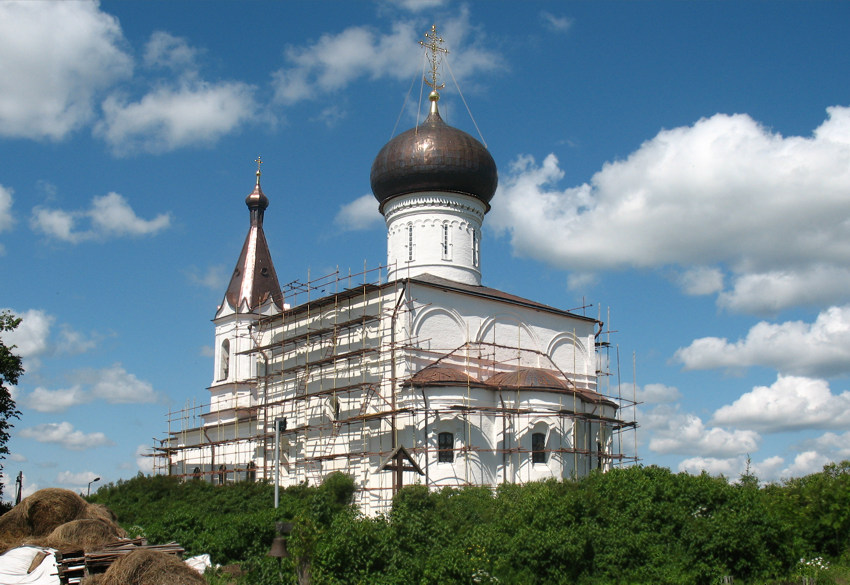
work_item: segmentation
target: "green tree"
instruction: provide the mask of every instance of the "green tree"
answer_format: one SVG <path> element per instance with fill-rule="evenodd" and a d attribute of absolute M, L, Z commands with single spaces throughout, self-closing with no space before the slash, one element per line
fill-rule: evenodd
<path fill-rule="evenodd" d="M 0 335 L 0 461 L 2 461 L 9 452 L 7 444 L 10 437 L 9 431 L 12 427 L 10 419 L 19 418 L 20 414 L 11 395 L 9 386 L 17 384 L 19 378 L 24 372 L 21 357 L 13 352 L 15 345 L 7 346 Z M 14 330 L 22 320 L 4 310 L 0 315 L 0 333 Z M 0 496 L 3 489 L 2 483 L 0 483 Z M 0 464 L 0 470 L 2 470 L 2 464 Z"/>

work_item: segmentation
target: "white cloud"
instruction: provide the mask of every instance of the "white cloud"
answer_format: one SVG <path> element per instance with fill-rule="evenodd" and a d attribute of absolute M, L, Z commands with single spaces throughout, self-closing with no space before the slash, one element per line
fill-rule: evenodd
<path fill-rule="evenodd" d="M 18 453 L 11 453 L 8 457 L 9 460 L 15 462 L 26 462 L 27 458 L 23 455 Z"/>
<path fill-rule="evenodd" d="M 124 155 L 138 151 L 161 153 L 187 146 L 211 145 L 224 135 L 237 130 L 241 125 L 254 119 L 257 115 L 258 106 L 254 98 L 255 87 L 239 82 L 227 82 L 213 83 L 185 80 L 177 87 L 161 86 L 146 95 L 138 102 L 130 102 L 115 96 L 110 96 L 102 103 L 104 119 L 95 126 L 95 134 L 106 140 L 115 154 Z"/>
<path fill-rule="evenodd" d="M 722 458 L 749 453 L 757 450 L 760 439 L 758 433 L 748 430 L 728 430 L 717 427 L 708 428 L 699 417 L 691 414 L 671 414 L 666 409 L 662 423 L 656 413 L 647 415 L 651 422 L 648 426 L 653 429 L 649 443 L 649 449 L 657 453 L 670 453 Z"/>
<path fill-rule="evenodd" d="M 680 472 L 686 472 L 693 475 L 698 475 L 704 471 L 714 476 L 722 475 L 727 478 L 732 479 L 739 477 L 746 467 L 741 457 L 729 458 L 702 457 L 698 456 L 682 460 L 677 467 Z"/>
<path fill-rule="evenodd" d="M 830 308 L 820 313 L 813 324 L 795 320 L 774 324 L 763 321 L 752 327 L 745 338 L 731 343 L 725 338 L 707 337 L 694 340 L 689 346 L 676 351 L 674 358 L 684 364 L 685 369 L 744 368 L 751 366 L 765 366 L 774 368 L 785 374 L 829 376 L 850 373 L 850 306 Z"/>
<path fill-rule="evenodd" d="M 547 11 L 540 12 L 540 14 L 546 26 L 551 30 L 558 32 L 564 32 L 570 29 L 573 23 L 572 19 L 562 16 L 557 16 Z"/>
<path fill-rule="evenodd" d="M 151 452 L 151 447 L 148 445 L 141 444 L 143 445 L 138 445 L 135 451 L 135 459 L 138 470 L 145 474 L 152 474 L 154 470 L 154 458 L 149 456 Z"/>
<path fill-rule="evenodd" d="M 99 477 L 96 473 L 90 471 L 78 472 L 62 471 L 57 474 L 56 480 L 58 484 L 66 486 L 76 487 L 87 486 L 89 482 Z"/>
<path fill-rule="evenodd" d="M 9 502 L 14 502 L 17 488 L 16 483 L 17 473 L 14 478 L 4 471 L 0 472 L 0 473 L 0 481 L 6 488 L 3 493 L 3 500 Z M 27 474 L 23 474 L 23 488 L 21 497 L 25 498 L 42 488 L 37 483 L 31 483 L 28 478 Z"/>
<path fill-rule="evenodd" d="M 145 48 L 144 62 L 147 67 L 162 67 L 181 72 L 197 70 L 196 59 L 199 53 L 198 49 L 191 47 L 184 38 L 174 36 L 164 31 L 155 31 L 152 35 Z"/>
<path fill-rule="evenodd" d="M 739 312 L 757 313 L 775 313 L 784 308 L 796 305 L 824 306 L 836 299 L 844 299 L 850 287 L 850 268 L 820 264 L 804 267 L 799 267 L 792 270 L 776 270 L 762 273 L 744 274 L 735 278 L 733 288 L 720 294 L 717 301 L 720 306 Z"/>
<path fill-rule="evenodd" d="M 446 4 L 447 0 L 390 0 L 390 3 L 396 5 L 401 8 L 414 12 L 419 12 L 423 10 L 436 8 Z"/>
<path fill-rule="evenodd" d="M 704 267 L 697 267 L 686 270 L 679 275 L 678 282 L 685 293 L 689 295 L 707 295 L 719 292 L 723 289 L 723 275 L 722 271 L 716 268 Z"/>
<path fill-rule="evenodd" d="M 822 471 L 823 466 L 831 462 L 829 458 L 823 454 L 813 451 L 807 451 L 796 455 L 794 462 L 782 471 L 781 476 L 784 478 L 804 476 Z"/>
<path fill-rule="evenodd" d="M 69 211 L 50 209 L 39 207 L 34 208 L 30 223 L 33 230 L 39 231 L 50 237 L 63 241 L 74 243 L 92 240 L 103 240 L 111 238 L 127 236 L 136 237 L 155 234 L 169 227 L 171 222 L 171 215 L 167 213 L 160 214 L 149 221 L 138 217 L 125 198 L 119 194 L 111 192 L 106 195 L 93 197 L 91 209 L 83 211 Z M 78 224 L 88 220 L 89 228 L 77 229 Z"/>
<path fill-rule="evenodd" d="M 335 35 L 327 33 L 309 47 L 289 47 L 286 52 L 287 65 L 273 74 L 276 102 L 290 104 L 340 90 L 359 80 L 388 78 L 408 80 L 422 69 L 423 49 L 414 39 L 421 38 L 420 24 L 412 22 L 395 22 L 389 34 L 382 34 L 368 27 L 351 27 Z M 450 52 L 452 71 L 457 78 L 463 78 L 479 72 L 495 70 L 501 62 L 496 53 L 468 39 L 471 29 L 468 10 L 463 9 L 458 17 L 446 20 L 443 29 L 437 31 L 443 38 L 451 39 Z"/>
<path fill-rule="evenodd" d="M 844 392 L 839 395 L 832 394 L 828 384 L 824 380 L 790 376 L 781 376 L 769 387 L 757 386 L 750 392 L 744 394 L 733 403 L 722 407 L 715 412 L 712 421 L 715 425 L 744 426 L 766 432 L 777 432 L 817 428 L 850 428 L 850 392 Z"/>
<path fill-rule="evenodd" d="M 119 363 L 108 368 L 97 370 L 82 370 L 74 375 L 75 379 L 90 386 L 90 393 L 93 399 L 100 399 L 113 404 L 140 403 L 151 403 L 157 401 L 159 397 L 149 382 L 139 380 L 134 374 L 128 373 Z"/>
<path fill-rule="evenodd" d="M 735 290 L 722 299 L 727 307 L 745 310 L 785 307 L 815 299 L 836 302 L 850 298 L 850 286 L 830 286 L 814 293 L 808 289 L 814 265 L 822 283 L 828 275 L 843 274 L 842 282 L 848 282 L 850 259 L 850 197 L 850 107 L 828 107 L 828 117 L 811 137 L 784 137 L 765 129 L 747 115 L 715 115 L 688 126 L 662 131 L 625 159 L 608 163 L 585 184 L 564 189 L 558 186 L 564 174 L 555 155 L 548 155 L 539 166 L 531 156 L 519 157 L 503 177 L 488 220 L 493 228 L 509 233 L 515 252 L 570 270 L 585 271 L 672 266 L 724 266 L 731 272 Z M 749 277 L 783 273 L 783 296 L 765 300 L 763 291 L 745 286 Z M 539 238 L 540 232 L 560 234 L 557 239 Z"/>
<path fill-rule="evenodd" d="M 681 398 L 681 394 L 677 388 L 657 383 L 655 384 L 647 384 L 642 388 L 637 390 L 637 401 L 645 403 L 668 403 L 675 402 Z M 624 391 L 623 395 L 627 395 Z"/>
<path fill-rule="evenodd" d="M 88 395 L 77 385 L 67 389 L 49 390 L 39 386 L 29 393 L 24 396 L 20 401 L 23 405 L 30 409 L 40 412 L 49 413 L 62 412 L 73 406 L 85 403 L 89 401 Z"/>
<path fill-rule="evenodd" d="M 596 284 L 600 277 L 594 273 L 571 272 L 567 278 L 567 288 L 572 291 L 581 290 L 588 288 Z"/>
<path fill-rule="evenodd" d="M 222 290 L 227 284 L 230 275 L 227 268 L 223 265 L 215 265 L 209 267 L 203 272 L 198 268 L 194 266 L 188 268 L 186 274 L 191 283 L 217 291 Z"/>
<path fill-rule="evenodd" d="M 715 476 L 722 475 L 731 481 L 736 481 L 744 474 L 748 472 L 756 477 L 762 483 L 778 481 L 783 477 L 782 469 L 784 465 L 783 457 L 772 456 L 760 462 L 748 461 L 748 455 L 741 455 L 729 458 L 697 457 L 688 458 L 679 463 L 677 470 L 697 475 L 704 471 Z"/>
<path fill-rule="evenodd" d="M 0 232 L 11 229 L 13 223 L 12 206 L 13 200 L 12 196 L 14 192 L 12 189 L 0 185 Z"/>
<path fill-rule="evenodd" d="M 55 318 L 43 311 L 31 309 L 24 312 L 17 312 L 12 309 L 1 309 L 0 313 L 7 310 L 21 319 L 16 329 L 3 334 L 4 343 L 16 346 L 15 353 L 26 360 L 40 357 L 48 352 L 51 346 L 49 341 L 50 329 Z"/>
<path fill-rule="evenodd" d="M 42 443 L 51 443 L 60 445 L 71 450 L 82 450 L 114 444 L 101 431 L 87 434 L 75 429 L 69 421 L 60 423 L 46 423 L 23 429 L 18 433 L 19 437 L 33 439 Z"/>
<path fill-rule="evenodd" d="M 98 3 L 93 1 L 65 2 L 0 2 L 0 135 L 39 139 L 61 139 L 93 118 L 93 103 L 95 96 L 132 72 L 132 60 L 123 50 L 124 39 L 117 19 L 100 11 Z"/>
<path fill-rule="evenodd" d="M 334 224 L 344 230 L 367 230 L 378 226 L 385 220 L 378 210 L 378 203 L 373 195 L 369 193 L 341 206 L 334 219 Z"/>
<path fill-rule="evenodd" d="M 78 370 L 67 375 L 73 383 L 69 388 L 54 390 L 50 390 L 40 386 L 20 398 L 20 402 L 26 407 L 39 412 L 63 412 L 71 407 L 99 400 L 112 404 L 136 404 L 156 402 L 160 397 L 149 382 L 140 380 L 134 375 L 127 372 L 119 363 L 108 368 Z"/>
<path fill-rule="evenodd" d="M 830 461 L 841 461 L 850 459 L 850 430 L 841 434 L 829 432 L 825 433 L 819 437 L 801 442 L 797 447 L 804 451 L 814 451 L 822 454 L 829 458 Z"/>

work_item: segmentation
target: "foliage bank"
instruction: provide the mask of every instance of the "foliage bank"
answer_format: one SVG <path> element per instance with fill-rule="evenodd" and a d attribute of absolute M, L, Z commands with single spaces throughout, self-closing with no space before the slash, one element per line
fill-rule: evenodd
<path fill-rule="evenodd" d="M 444 584 L 495 583 L 600 585 L 610 583 L 711 584 L 731 575 L 736 583 L 801 582 L 803 575 L 840 583 L 850 557 L 850 461 L 803 478 L 763 487 L 749 475 L 732 484 L 723 478 L 677 474 L 663 468 L 637 466 L 589 476 L 577 481 L 548 481 L 521 485 L 429 491 L 422 486 L 408 486 L 397 495 L 391 513 L 375 518 L 365 517 L 349 504 L 354 485 L 350 478 L 335 473 L 321 486 L 282 490 L 280 510 L 271 510 L 273 487 L 265 484 L 241 484 L 219 487 L 200 482 L 182 483 L 165 477 L 140 478 L 101 488 L 93 498 L 113 508 L 122 522 L 140 525 L 150 540 L 177 540 L 192 553 L 210 552 L 215 563 L 240 562 L 247 571 L 242 582 L 251 584 L 296 583 L 296 572 L 316 584 Z M 274 520 L 292 521 L 295 527 L 287 542 L 292 556 L 279 562 L 266 556 L 274 534 Z M 211 577 L 212 582 L 225 583 L 224 577 Z"/>

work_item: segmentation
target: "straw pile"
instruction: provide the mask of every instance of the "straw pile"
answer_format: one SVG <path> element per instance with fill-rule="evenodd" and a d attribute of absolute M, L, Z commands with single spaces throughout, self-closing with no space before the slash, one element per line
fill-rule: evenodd
<path fill-rule="evenodd" d="M 43 540 L 43 545 L 57 550 L 70 549 L 96 550 L 125 536 L 125 532 L 112 522 L 101 519 L 79 519 L 60 525 Z"/>
<path fill-rule="evenodd" d="M 25 499 L 0 518 L 0 551 L 5 551 L 25 543 L 51 546 L 55 548 L 60 548 L 46 542 L 52 537 L 56 543 L 62 542 L 65 546 L 79 546 L 73 541 L 67 540 L 71 536 L 98 543 L 106 533 L 116 537 L 122 537 L 126 533 L 116 524 L 114 514 L 103 506 L 89 504 L 81 497 L 72 491 L 58 488 L 47 488 L 38 491 Z M 90 519 L 92 522 L 78 523 L 53 535 L 54 531 L 68 523 Z"/>
<path fill-rule="evenodd" d="M 175 556 L 164 552 L 146 549 L 138 549 L 116 560 L 104 574 L 94 579 L 89 578 L 84 581 L 86 585 L 206 585 L 206 580 L 197 572 Z"/>

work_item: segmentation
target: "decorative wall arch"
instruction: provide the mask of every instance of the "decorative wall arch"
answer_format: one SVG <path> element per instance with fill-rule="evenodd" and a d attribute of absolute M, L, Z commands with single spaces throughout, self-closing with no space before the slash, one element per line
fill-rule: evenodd
<path fill-rule="evenodd" d="M 422 347 L 427 347 L 432 350 L 450 351 L 465 344 L 467 340 L 467 326 L 465 320 L 455 311 L 439 307 L 430 307 L 421 311 L 416 315 L 412 328 L 413 335 Z M 435 347 L 435 342 L 440 345 Z"/>
<path fill-rule="evenodd" d="M 476 335 L 475 340 L 484 344 L 493 344 L 506 347 L 496 347 L 495 358 L 497 362 L 513 360 L 515 364 L 537 367 L 536 352 L 542 352 L 540 340 L 527 324 L 516 315 L 512 313 L 500 313 L 486 318 L 482 323 Z M 514 348 L 531 350 L 531 352 L 519 352 Z M 517 353 L 520 354 L 521 363 L 516 364 Z"/>
<path fill-rule="evenodd" d="M 584 374 L 588 374 L 588 351 L 581 339 L 575 336 L 573 332 L 561 332 L 554 336 L 550 342 L 546 351 L 553 364 L 565 372 L 574 372 Z"/>

